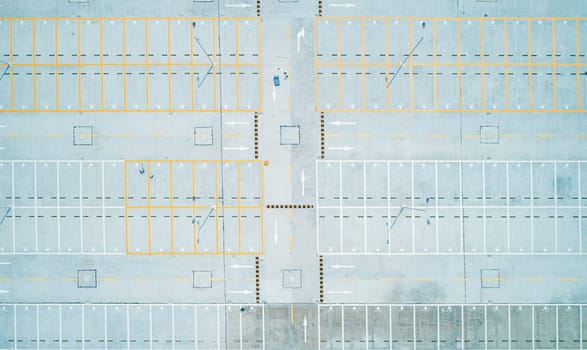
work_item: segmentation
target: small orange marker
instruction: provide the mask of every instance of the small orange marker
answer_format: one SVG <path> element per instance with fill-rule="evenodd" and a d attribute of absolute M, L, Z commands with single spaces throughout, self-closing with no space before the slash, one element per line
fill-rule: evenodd
<path fill-rule="evenodd" d="M 263 164 L 265 165 L 263 166 L 268 166 L 269 165 L 269 161 L 267 160 L 265 160 Z"/>

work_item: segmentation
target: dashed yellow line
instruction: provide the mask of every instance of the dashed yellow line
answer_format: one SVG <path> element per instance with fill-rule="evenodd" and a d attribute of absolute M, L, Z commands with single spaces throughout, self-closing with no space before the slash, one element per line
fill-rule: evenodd
<path fill-rule="evenodd" d="M 372 138 L 375 136 L 372 134 L 356 134 L 356 137 L 359 138 Z"/>
<path fill-rule="evenodd" d="M 149 281 L 153 280 L 153 278 L 147 277 L 136 277 L 138 278 L 134 278 L 134 280 L 141 281 Z"/>
<path fill-rule="evenodd" d="M 439 139 L 444 139 L 448 138 L 448 135 L 446 134 L 432 134 L 428 136 L 430 137 L 428 138 Z"/>
<path fill-rule="evenodd" d="M 398 279 L 391 277 L 378 277 L 377 280 L 382 281 L 395 281 Z"/>
<path fill-rule="evenodd" d="M 244 279 L 244 280 L 249 281 L 254 281 L 258 280 L 254 277 L 247 277 L 245 278 Z M 259 280 L 262 280 L 262 278 L 259 278 Z"/>
<path fill-rule="evenodd" d="M 555 135 L 551 134 L 537 134 L 536 137 L 542 139 L 550 139 L 555 138 Z"/>
<path fill-rule="evenodd" d="M 12 134 L 8 134 L 7 137 L 13 139 L 21 139 L 26 137 L 26 135 L 25 134 L 15 133 L 10 133 Z"/>
<path fill-rule="evenodd" d="M 561 281 L 577 281 L 578 279 L 579 278 L 571 277 L 562 277 L 558 279 Z"/>
<path fill-rule="evenodd" d="M 500 138 L 509 139 L 513 138 L 517 138 L 520 136 L 517 134 L 500 134 Z"/>
<path fill-rule="evenodd" d="M 44 278 L 36 277 L 27 277 L 26 280 L 29 281 L 40 281 L 44 280 Z"/>
<path fill-rule="evenodd" d="M 342 136 L 339 134 L 325 134 L 325 138 L 337 138 Z"/>
<path fill-rule="evenodd" d="M 10 279 L 5 277 L 0 277 L 0 281 L 6 281 Z"/>
<path fill-rule="evenodd" d="M 431 281 L 434 279 L 427 277 L 419 277 L 414 279 L 417 281 Z"/>
<path fill-rule="evenodd" d="M 346 281 L 358 281 L 361 279 L 357 277 L 344 277 L 339 280 Z"/>
<path fill-rule="evenodd" d="M 526 277 L 522 278 L 523 281 L 528 282 L 537 282 L 542 281 L 542 278 L 540 277 Z"/>
<path fill-rule="evenodd" d="M 92 138 L 96 136 L 95 134 L 87 133 L 80 133 L 80 139 L 85 139 Z"/>
<path fill-rule="evenodd" d="M 468 278 L 458 277 L 454 278 L 450 278 L 451 281 L 464 282 L 468 281 Z"/>
<path fill-rule="evenodd" d="M 502 281 L 505 279 L 503 278 L 491 277 L 487 277 L 485 278 L 481 278 L 482 281 Z"/>
<path fill-rule="evenodd" d="M 224 278 L 218 277 L 214 278 L 210 278 L 210 281 L 224 281 Z"/>
<path fill-rule="evenodd" d="M 64 136 L 61 134 L 44 134 L 43 137 L 46 138 L 59 138 Z"/>
<path fill-rule="evenodd" d="M 166 138 L 168 135 L 161 133 L 156 133 L 149 135 L 154 138 Z"/>
<path fill-rule="evenodd" d="M 115 137 L 120 138 L 131 138 L 134 136 L 131 134 L 116 134 Z"/>
<path fill-rule="evenodd" d="M 390 136 L 394 139 L 406 139 L 410 137 L 408 134 L 393 134 Z"/>
<path fill-rule="evenodd" d="M 576 138 L 580 138 L 583 139 L 587 138 L 587 134 L 579 134 L 575 135 Z"/>
<path fill-rule="evenodd" d="M 99 281 L 114 281 L 118 279 L 115 277 L 104 277 L 102 278 L 98 278 Z"/>

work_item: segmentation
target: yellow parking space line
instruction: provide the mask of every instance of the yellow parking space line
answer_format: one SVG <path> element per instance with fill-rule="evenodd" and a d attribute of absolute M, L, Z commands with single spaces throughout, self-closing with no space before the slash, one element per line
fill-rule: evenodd
<path fill-rule="evenodd" d="M 429 138 L 438 139 L 444 139 L 448 138 L 448 135 L 446 134 L 432 134 L 428 135 Z"/>
<path fill-rule="evenodd" d="M 526 282 L 537 282 L 542 281 L 542 278 L 540 277 L 523 277 L 522 280 Z"/>
<path fill-rule="evenodd" d="M 406 139 L 410 137 L 408 134 L 393 134 L 390 136 L 394 139 Z"/>
<path fill-rule="evenodd" d="M 36 277 L 27 277 L 26 280 L 29 281 L 40 281 L 44 280 L 44 278 Z"/>
<path fill-rule="evenodd" d="M 579 134 L 575 135 L 576 138 L 580 138 L 584 139 L 582 138 L 587 138 L 587 134 Z"/>
<path fill-rule="evenodd" d="M 343 277 L 339 279 L 342 281 L 351 282 L 355 281 L 359 281 L 361 279 L 358 277 Z"/>
<path fill-rule="evenodd" d="M 71 277 L 65 277 L 67 278 L 62 278 L 62 280 L 67 281 L 77 281 L 78 279 L 79 278 Z"/>
<path fill-rule="evenodd" d="M 225 133 L 224 136 L 226 138 L 240 138 L 241 136 L 241 134 L 239 133 Z"/>
<path fill-rule="evenodd" d="M 0 281 L 5 281 L 9 280 L 9 278 L 1 277 L 0 276 Z"/>
<path fill-rule="evenodd" d="M 247 277 L 243 279 L 246 281 L 251 281 L 255 282 L 257 280 L 262 280 L 262 278 L 258 278 L 258 279 L 254 277 Z"/>
<path fill-rule="evenodd" d="M 558 279 L 561 281 L 577 281 L 578 279 L 579 278 L 571 277 L 562 277 Z"/>
<path fill-rule="evenodd" d="M 448 280 L 460 282 L 464 282 L 468 281 L 468 278 L 461 277 L 457 277 L 455 278 L 451 278 Z"/>
<path fill-rule="evenodd" d="M 92 138 L 96 136 L 95 134 L 87 133 L 81 133 L 80 135 L 80 139 L 83 139 Z"/>
<path fill-rule="evenodd" d="M 485 278 L 481 278 L 482 281 L 503 281 L 504 279 L 505 278 L 491 277 L 487 277 Z"/>
<path fill-rule="evenodd" d="M 116 134 L 115 137 L 120 138 L 132 138 L 133 136 L 133 134 Z"/>
<path fill-rule="evenodd" d="M 431 281 L 434 279 L 427 277 L 419 277 L 414 279 L 417 281 Z"/>
<path fill-rule="evenodd" d="M 46 138 L 59 138 L 64 136 L 61 134 L 43 134 L 43 137 Z"/>
<path fill-rule="evenodd" d="M 380 281 L 396 281 L 397 279 L 398 278 L 388 277 L 377 277 L 377 280 Z"/>
<path fill-rule="evenodd" d="M 294 308 L 293 304 L 290 304 L 290 322 L 293 326 L 294 322 Z"/>
<path fill-rule="evenodd" d="M 555 137 L 555 135 L 551 134 L 537 134 L 536 137 L 542 139 L 551 139 Z"/>
<path fill-rule="evenodd" d="M 161 133 L 156 133 L 149 135 L 154 138 L 164 138 L 168 137 L 168 135 Z"/>
<path fill-rule="evenodd" d="M 25 134 L 15 133 L 10 133 L 12 134 L 8 134 L 7 137 L 13 139 L 21 139 L 26 137 L 26 135 Z"/>
<path fill-rule="evenodd" d="M 356 137 L 359 138 L 372 138 L 375 136 L 372 134 L 356 134 Z"/>
<path fill-rule="evenodd" d="M 517 138 L 520 136 L 517 134 L 500 134 L 500 138 L 505 138 L 503 139 L 512 138 Z"/>
<path fill-rule="evenodd" d="M 215 277 L 217 278 L 210 278 L 210 281 L 224 281 L 224 278 L 220 277 Z"/>
<path fill-rule="evenodd" d="M 476 139 L 480 138 L 480 134 L 465 134 L 463 137 L 467 139 Z"/>
<path fill-rule="evenodd" d="M 342 136 L 339 134 L 325 134 L 325 138 L 337 138 Z"/>

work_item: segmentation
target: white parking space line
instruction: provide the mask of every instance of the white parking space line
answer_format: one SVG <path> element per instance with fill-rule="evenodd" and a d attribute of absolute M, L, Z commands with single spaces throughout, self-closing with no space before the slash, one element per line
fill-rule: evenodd
<path fill-rule="evenodd" d="M 216 312 L 217 320 L 216 318 L 217 332 L 217 350 L 218 350 L 222 349 L 220 347 L 220 305 L 217 305 L 216 308 Z"/>
<path fill-rule="evenodd" d="M 577 176 L 578 182 L 577 180 L 578 186 L 578 194 L 579 226 L 579 231 L 578 235 L 579 241 L 578 239 L 579 245 L 579 252 L 583 253 L 582 240 L 582 205 L 581 178 L 581 163 L 577 161 L 577 169 L 578 169 L 577 173 L 578 177 Z M 582 346 L 582 341 L 581 344 Z"/>
<path fill-rule="evenodd" d="M 413 313 L 412 312 L 413 334 L 413 349 L 416 350 L 417 337 L 416 322 L 416 307 L 414 306 L 412 307 Z"/>
<path fill-rule="evenodd" d="M 126 335 L 127 345 L 127 349 L 130 349 L 130 311 L 130 307 L 127 303 L 126 308 Z M 151 342 L 152 344 L 152 341 Z"/>
<path fill-rule="evenodd" d="M 530 227 L 531 233 L 531 243 L 530 241 L 531 252 L 534 252 L 534 201 L 534 197 L 533 172 L 533 168 L 534 167 L 530 166 L 530 201 L 531 205 L 530 209 L 531 215 L 530 213 L 531 218 L 530 223 L 531 223 Z M 509 201 L 509 197 L 508 195 L 508 199 Z"/>
<path fill-rule="evenodd" d="M 35 252 L 39 253 L 39 241 L 38 218 L 38 188 L 37 167 L 37 163 L 34 163 L 33 167 L 34 189 L 34 208 L 35 218 L 34 222 L 35 242 Z"/>
<path fill-rule="evenodd" d="M 364 252 L 367 252 L 367 201 L 366 174 L 366 163 L 363 163 L 363 204 L 364 202 L 363 209 L 363 230 L 364 248 Z"/>
<path fill-rule="evenodd" d="M 101 193 L 102 213 L 102 229 L 103 249 L 103 253 L 106 253 L 106 217 L 105 206 L 106 208 L 105 201 L 105 164 L 103 161 L 101 168 L 101 175 L 102 179 L 101 184 L 102 189 Z"/>
<path fill-rule="evenodd" d="M 565 164 L 570 163 L 564 160 L 556 161 L 466 161 L 472 164 L 479 164 L 482 169 L 481 179 L 473 179 L 482 182 L 482 196 L 481 201 L 468 204 L 465 200 L 469 194 L 463 186 L 463 182 L 470 181 L 463 172 L 463 162 L 458 163 L 459 168 L 458 183 L 455 176 L 447 179 L 440 179 L 439 165 L 457 163 L 444 161 L 407 161 L 335 160 L 317 160 L 316 170 L 317 178 L 321 176 L 320 165 L 338 165 L 339 177 L 339 186 L 337 195 L 333 194 L 329 199 L 334 200 L 334 204 L 324 205 L 317 205 L 317 212 L 328 210 L 338 212 L 338 219 L 336 214 L 330 214 L 330 218 L 339 221 L 340 247 L 339 251 L 325 251 L 320 248 L 320 239 L 326 237 L 334 237 L 333 227 L 322 226 L 317 236 L 318 253 L 326 255 L 357 254 L 356 251 L 345 252 L 345 244 L 349 244 L 351 238 L 363 236 L 363 250 L 358 253 L 366 255 L 397 254 L 421 254 L 417 250 L 421 232 L 417 220 L 421 218 L 413 212 L 400 218 L 405 224 L 411 225 L 411 249 L 395 251 L 393 247 L 397 242 L 392 241 L 398 239 L 387 230 L 387 250 L 381 242 L 369 241 L 370 223 L 367 219 L 372 209 L 387 210 L 387 224 L 389 228 L 392 211 L 398 209 L 399 205 L 392 203 L 391 199 L 396 195 L 391 188 L 393 164 L 410 164 L 410 179 L 406 173 L 404 181 L 411 181 L 409 192 L 411 196 L 409 203 L 414 210 L 434 210 L 436 244 L 436 250 L 425 251 L 426 254 L 485 254 L 489 253 L 501 255 L 512 254 L 520 255 L 541 254 L 563 254 L 567 255 L 582 254 L 582 237 L 579 237 L 579 249 L 572 251 L 559 249 L 559 215 L 562 209 L 578 209 L 580 215 L 571 217 L 581 232 L 582 222 L 583 202 L 580 197 L 576 205 L 565 202 L 560 206 L 559 194 L 560 190 L 555 183 L 554 202 L 551 198 L 534 198 L 540 189 L 535 187 L 533 164 L 550 162 L 554 167 L 553 173 L 555 182 L 560 163 Z M 426 198 L 434 199 L 431 203 L 435 208 L 419 207 L 416 195 L 415 165 L 427 162 L 434 163 L 434 194 L 430 193 Z M 382 205 L 373 198 L 367 197 L 367 179 L 371 171 L 367 164 L 379 164 L 385 162 L 387 167 L 387 186 L 385 190 L 387 195 L 386 203 Z M 354 195 L 347 201 L 342 201 L 350 195 L 344 185 L 343 164 L 358 164 L 363 165 L 363 190 L 357 190 L 363 194 L 362 202 L 355 202 L 361 195 Z M 511 187 L 519 181 L 511 177 L 513 164 L 529 164 L 529 173 L 522 172 L 521 176 L 529 175 L 530 189 L 530 197 L 528 202 L 514 202 L 511 197 L 516 189 Z M 513 234 L 514 224 L 518 224 L 520 220 L 525 220 L 520 216 L 511 216 L 519 209 L 527 209 L 530 213 L 530 237 L 523 237 L 530 249 L 512 251 L 513 240 L 521 238 Z M 535 233 L 536 220 L 550 220 L 555 226 L 555 231 L 550 238 L 555 240 L 554 248 L 549 251 L 535 249 Z M 482 225 L 482 234 L 480 231 L 477 245 L 473 244 L 473 249 L 465 247 L 467 210 L 478 210 L 483 212 Z M 460 234 L 460 249 L 444 251 L 442 230 L 449 230 L 448 226 L 458 224 Z M 488 237 L 489 224 L 492 220 L 503 220 L 505 227 L 505 240 L 503 248 L 488 248 L 495 244 L 493 237 Z M 450 198 L 443 202 L 439 197 L 439 188 L 447 181 L 454 185 L 455 197 L 459 195 L 458 202 L 454 201 Z M 505 181 L 505 198 L 488 198 L 491 184 L 496 181 Z M 344 218 L 352 214 L 352 210 L 361 211 L 363 224 L 356 226 L 345 224 Z M 488 177 L 487 164 L 505 164 L 504 171 L 499 176 L 504 178 Z M 534 215 L 539 209 L 547 209 L 556 215 L 539 218 Z M 581 172 L 580 168 L 585 162 L 577 161 L 578 186 L 581 191 Z M 492 209 L 503 210 L 505 220 L 501 219 L 488 211 Z M 452 215 L 456 215 L 456 210 L 459 210 L 460 220 L 452 220 Z M 356 200 L 352 205 L 344 205 L 352 200 Z M 448 211 L 448 216 L 444 215 L 443 210 Z M 319 223 L 319 215 L 317 215 L 317 226 Z M 432 175 L 428 180 L 432 183 Z M 355 214 L 359 219 L 361 214 Z M 316 184 L 320 186 L 318 178 Z M 317 197 L 316 202 L 321 203 Z M 544 201 L 550 199 L 550 203 Z"/>
<path fill-rule="evenodd" d="M 341 323 L 342 333 L 341 338 L 342 350 L 346 349 L 345 348 L 345 336 L 344 327 L 345 321 L 344 314 L 345 316 L 344 309 L 344 305 L 341 305 Z"/>
<path fill-rule="evenodd" d="M 108 326 L 107 328 L 108 321 L 108 317 L 107 306 L 104 306 L 104 349 L 107 350 L 108 350 Z"/>
<path fill-rule="evenodd" d="M 485 163 L 482 163 L 482 194 L 483 200 L 482 198 L 483 212 L 483 241 L 482 245 L 483 247 L 483 251 L 487 251 L 487 231 L 486 208 L 486 174 Z M 509 188 L 509 181 L 505 180 L 508 182 L 508 190 Z M 509 215 L 509 210 L 508 212 L 508 217 Z M 509 228 L 509 223 L 508 225 L 508 230 Z M 508 195 L 509 197 L 509 192 Z M 508 250 L 509 252 L 509 247 Z"/>
<path fill-rule="evenodd" d="M 339 204 L 340 226 L 340 252 L 342 253 L 344 252 L 343 245 L 343 212 L 342 208 L 343 192 L 343 184 L 342 167 L 342 163 L 339 163 Z"/>
<path fill-rule="evenodd" d="M 415 208 L 415 198 L 414 200 L 415 193 L 414 168 L 414 164 L 412 161 L 411 166 L 411 208 Z M 416 216 L 414 211 L 412 211 L 411 216 L 411 238 L 412 252 L 415 252 L 415 216 Z"/>
<path fill-rule="evenodd" d="M 510 165 L 506 166 L 506 213 L 507 217 L 506 222 L 507 228 L 506 226 L 507 240 L 507 251 L 509 252 L 511 251 L 510 246 L 511 229 L 510 228 L 511 224 L 510 219 L 510 179 L 509 166 Z M 485 207 L 484 210 L 484 222 L 486 222 L 485 211 Z M 533 219 L 530 220 L 533 221 Z M 486 248 L 483 249 L 486 250 Z"/>
<path fill-rule="evenodd" d="M 393 348 L 393 337 L 392 324 L 393 326 L 392 319 L 392 307 L 390 304 L 389 309 L 389 336 L 390 350 L 394 349 Z"/>
<path fill-rule="evenodd" d="M 194 349 L 197 350 L 198 350 L 198 333 L 197 329 L 198 325 L 197 306 L 194 305 L 193 309 L 194 311 Z"/>
<path fill-rule="evenodd" d="M 369 348 L 369 334 L 368 319 L 369 321 L 368 314 L 368 307 L 365 307 L 365 348 L 368 350 Z"/>
<path fill-rule="evenodd" d="M 84 241 L 83 220 L 83 182 L 82 163 L 79 163 L 79 208 L 80 214 L 79 212 L 80 218 L 80 251 L 84 253 Z"/>
<path fill-rule="evenodd" d="M 56 187 L 57 197 L 56 201 L 57 217 L 57 251 L 61 253 L 61 212 L 60 203 L 61 199 L 60 182 L 60 167 L 58 163 L 56 166 Z"/>
<path fill-rule="evenodd" d="M 558 252 L 558 201 L 557 196 L 558 198 L 557 179 L 557 164 L 555 161 L 553 168 L 553 172 L 554 194 L 554 224 L 555 246 L 555 252 Z M 557 349 L 558 347 L 558 340 L 557 342 Z"/>
<path fill-rule="evenodd" d="M 243 348 L 243 337 L 242 316 L 242 312 L 239 312 L 239 338 L 240 350 L 244 349 Z M 238 307 L 240 308 L 239 309 L 243 306 L 242 305 Z"/>
<path fill-rule="evenodd" d="M 149 305 L 149 349 L 153 349 L 153 330 L 152 313 L 152 305 Z"/>
<path fill-rule="evenodd" d="M 15 166 L 13 162 L 12 165 L 11 169 L 12 181 L 12 238 L 13 252 L 16 252 L 16 218 L 15 187 Z M 15 344 L 15 349 L 16 347 L 16 342 Z"/>
<path fill-rule="evenodd" d="M 262 349 L 265 350 L 266 346 L 265 342 L 265 305 L 263 302 L 262 307 Z"/>

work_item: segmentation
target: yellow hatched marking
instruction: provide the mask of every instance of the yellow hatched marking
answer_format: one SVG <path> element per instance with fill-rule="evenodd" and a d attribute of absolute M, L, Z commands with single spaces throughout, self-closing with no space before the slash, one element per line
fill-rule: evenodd
<path fill-rule="evenodd" d="M 77 81 L 78 93 L 77 97 L 78 107 L 78 111 L 82 111 L 81 86 L 81 33 L 80 18 L 78 18 L 77 21 Z"/>
<path fill-rule="evenodd" d="M 437 53 L 436 49 L 437 37 L 437 31 L 436 20 L 433 20 L 432 24 L 433 40 L 433 95 L 434 103 L 433 107 L 434 111 L 437 111 Z"/>
<path fill-rule="evenodd" d="M 412 55 L 410 52 L 409 57 L 409 68 L 410 66 L 409 75 L 409 85 L 410 107 L 410 111 L 413 111 L 413 62 Z M 413 46 L 413 28 L 412 21 L 409 21 L 409 50 L 412 50 Z"/>
<path fill-rule="evenodd" d="M 148 29 L 148 21 L 144 21 L 144 25 L 145 45 L 145 109 L 149 109 L 149 50 Z"/>
<path fill-rule="evenodd" d="M 556 67 L 555 56 L 556 52 L 555 45 L 555 23 L 554 18 L 551 22 L 551 29 L 552 43 L 551 41 L 552 48 L 551 52 L 552 56 L 552 66 L 551 70 L 552 76 L 552 109 L 556 109 L 557 102 L 556 95 Z"/>
<path fill-rule="evenodd" d="M 532 89 L 532 81 L 531 54 L 532 50 L 531 49 L 531 20 L 528 19 L 527 24 L 528 36 L 527 40 L 528 50 L 528 81 L 529 89 L 528 87 L 529 99 L 529 104 L 528 108 L 529 110 L 533 110 L 533 103 L 532 96 L 533 98 Z"/>
<path fill-rule="evenodd" d="M 167 24 L 167 52 L 168 84 L 167 88 L 168 92 L 168 108 L 172 110 L 172 102 L 171 81 L 171 47 L 170 49 L 171 43 L 171 21 L 172 20 L 168 19 Z"/>
<path fill-rule="evenodd" d="M 485 108 L 485 104 L 484 93 L 485 95 L 484 86 L 485 81 L 484 76 L 484 62 L 483 31 L 483 20 L 480 20 L 479 23 L 480 51 L 480 55 L 481 85 L 481 109 L 484 110 Z"/>
<path fill-rule="evenodd" d="M 338 97 L 337 101 L 338 105 L 338 108 L 342 108 L 342 104 L 341 91 L 342 88 L 341 83 L 341 23 L 340 18 L 337 22 L 337 59 L 338 65 L 337 74 L 338 84 L 337 89 Z"/>
<path fill-rule="evenodd" d="M 508 64 L 508 57 L 507 34 L 507 20 L 505 19 L 503 20 L 504 42 L 504 73 L 505 93 L 505 97 L 504 108 L 507 110 L 509 107 L 509 101 L 508 97 L 509 91 L 509 87 Z"/>
<path fill-rule="evenodd" d="M 55 74 L 55 109 L 58 110 L 59 108 L 59 98 L 58 93 L 59 89 L 59 85 L 58 80 L 59 82 L 59 76 L 58 71 L 59 73 L 58 64 L 58 22 L 54 20 L 54 40 L 55 68 L 54 66 Z"/>

